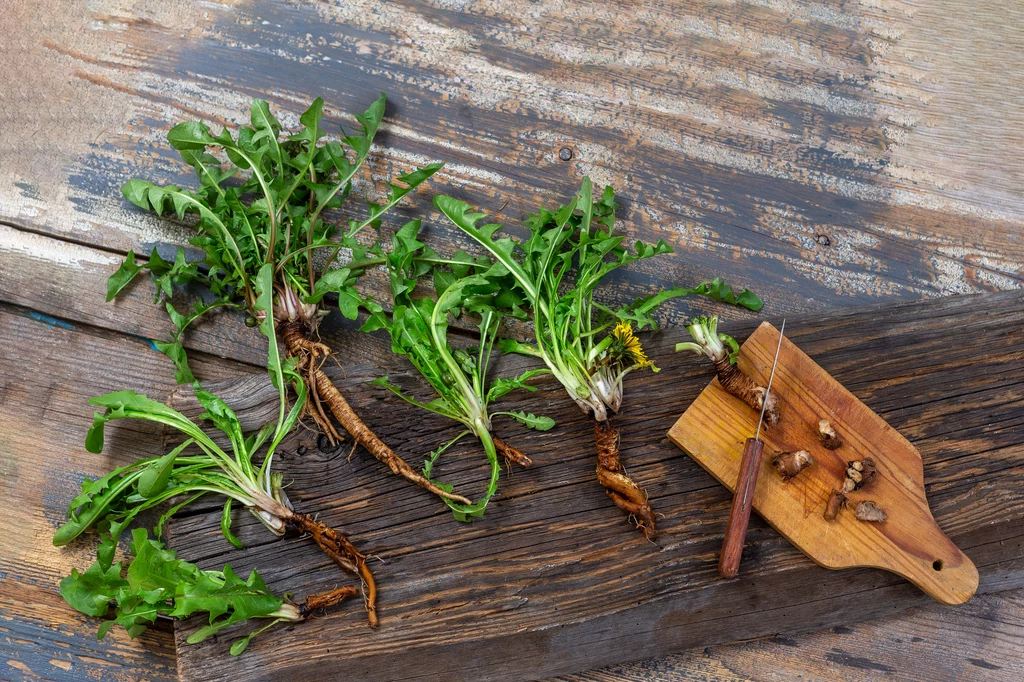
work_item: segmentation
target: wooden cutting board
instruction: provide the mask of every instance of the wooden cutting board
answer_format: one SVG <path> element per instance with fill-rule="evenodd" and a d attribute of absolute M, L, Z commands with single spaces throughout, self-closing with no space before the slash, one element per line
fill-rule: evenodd
<path fill-rule="evenodd" d="M 481 521 L 460 525 L 429 495 L 382 471 L 381 465 L 362 449 L 318 447 L 316 435 L 302 434 L 286 446 L 280 460 L 295 505 L 346 531 L 359 548 L 375 556 L 381 626 L 371 632 L 356 600 L 300 625 L 275 628 L 255 639 L 241 658 L 227 655 L 234 633 L 191 646 L 184 639 L 202 624 L 193 619 L 176 626 L 178 665 L 183 682 L 317 678 L 392 682 L 532 680 L 728 641 L 839 626 L 930 602 L 930 597 L 894 573 L 873 569 L 825 570 L 811 561 L 754 514 L 739 580 L 724 581 L 716 571 L 731 495 L 665 435 L 705 388 L 713 373 L 706 360 L 673 351 L 684 330 L 667 329 L 642 340 L 662 372 L 630 374 L 619 417 L 623 463 L 649 494 L 660 521 L 657 542 L 645 542 L 595 482 L 593 426 L 553 381 L 539 381 L 537 393 L 514 392 L 502 399 L 502 408 L 547 414 L 559 421 L 554 430 L 542 434 L 496 420 L 498 432 L 533 457 L 534 466 L 502 476 L 500 494 Z M 1024 587 L 1024 299 L 1017 292 L 789 319 L 786 335 L 920 449 L 930 504 L 941 528 L 971 556 L 983 575 L 980 592 Z M 241 573 L 257 568 L 275 590 L 300 597 L 349 582 L 307 539 L 271 537 L 251 515 L 236 510 L 236 532 L 246 547 L 235 551 L 219 533 L 220 506 L 215 502 L 172 520 L 170 545 L 205 568 L 231 566 Z M 359 414 L 413 464 L 459 429 L 365 383 L 385 373 L 422 397 L 428 393 L 397 356 L 387 366 L 328 368 Z M 478 491 L 484 482 L 480 451 L 468 445 L 442 463 L 441 478 Z M 758 328 L 754 321 L 722 325 L 741 341 Z M 230 385 L 208 386 L 229 393 Z"/>
<path fill-rule="evenodd" d="M 789 340 L 783 337 L 772 391 L 780 402 L 781 423 L 760 433 L 765 446 L 753 501 L 754 509 L 774 528 L 817 563 L 828 568 L 874 567 L 889 570 L 912 582 L 935 599 L 946 604 L 962 604 L 977 591 L 979 576 L 974 563 L 938 528 L 926 500 L 922 457 L 915 447 Z M 669 431 L 669 437 L 721 483 L 734 491 L 745 441 L 755 433 L 759 414 L 723 389 L 716 377 Z M 778 329 L 764 321 L 740 348 L 739 367 L 764 386 L 767 381 L 779 339 Z M 831 490 L 841 489 L 848 461 L 872 457 L 879 473 L 873 482 L 848 495 L 849 505 L 832 522 L 824 519 L 823 512 Z M 775 453 L 809 450 L 815 463 L 787 482 L 770 465 Z M 857 521 L 853 509 L 863 499 L 881 504 L 889 518 L 879 523 Z M 829 419 L 844 442 L 836 451 L 824 448 L 816 434 L 819 419 Z"/>

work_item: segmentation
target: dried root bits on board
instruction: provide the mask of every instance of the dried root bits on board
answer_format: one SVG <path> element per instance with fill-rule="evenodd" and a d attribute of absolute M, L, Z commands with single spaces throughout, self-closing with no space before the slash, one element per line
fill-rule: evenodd
<path fill-rule="evenodd" d="M 841 490 L 833 490 L 828 499 L 824 513 L 825 520 L 833 522 L 841 509 L 846 505 L 846 496 Z"/>
<path fill-rule="evenodd" d="M 855 509 L 855 514 L 857 519 L 864 522 L 884 522 L 887 518 L 887 514 L 882 507 L 875 502 L 866 500 L 858 503 Z"/>
<path fill-rule="evenodd" d="M 843 486 L 843 492 L 848 493 L 859 489 L 873 480 L 877 474 L 876 468 L 872 458 L 868 457 L 863 460 L 849 461 Z"/>
<path fill-rule="evenodd" d="M 795 452 L 783 452 L 776 455 L 772 460 L 772 464 L 785 481 L 797 475 L 805 468 L 813 464 L 813 459 L 808 451 L 804 450 L 800 450 Z"/>
<path fill-rule="evenodd" d="M 834 450 L 842 446 L 843 442 L 837 432 L 828 419 L 821 419 L 818 423 L 818 436 L 824 447 L 830 450 Z"/>

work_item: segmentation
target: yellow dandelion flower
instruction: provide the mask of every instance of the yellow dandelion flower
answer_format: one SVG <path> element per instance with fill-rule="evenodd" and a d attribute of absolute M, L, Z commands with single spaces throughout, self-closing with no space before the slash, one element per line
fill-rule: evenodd
<path fill-rule="evenodd" d="M 639 340 L 635 335 L 629 322 L 620 321 L 613 330 L 612 335 L 621 346 L 625 354 L 629 355 L 638 369 L 651 368 L 656 370 L 652 361 L 649 360 L 642 347 Z"/>

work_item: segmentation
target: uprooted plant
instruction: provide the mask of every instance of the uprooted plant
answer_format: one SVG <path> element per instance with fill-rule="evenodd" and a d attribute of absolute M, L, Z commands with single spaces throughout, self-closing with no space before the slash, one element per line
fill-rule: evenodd
<path fill-rule="evenodd" d="M 221 525 L 223 534 L 233 545 L 242 546 L 230 530 L 232 502 L 239 503 L 249 510 L 272 532 L 280 536 L 289 528 L 309 535 L 339 567 L 363 579 L 369 623 L 376 626 L 376 585 L 363 556 L 346 537 L 325 524 L 294 509 L 283 488 L 281 474 L 271 471 L 277 448 L 296 423 L 306 402 L 308 390 L 294 358 L 282 360 L 275 332 L 274 316 L 270 314 L 273 287 L 271 265 L 264 265 L 254 282 L 256 298 L 252 308 L 263 316 L 260 329 L 268 340 L 268 370 L 279 395 L 278 417 L 254 434 L 244 435 L 237 417 L 227 404 L 195 383 L 195 397 L 206 411 L 198 419 L 221 433 L 230 445 L 230 454 L 199 424 L 166 405 L 130 390 L 94 397 L 88 402 L 105 410 L 95 413 L 94 423 L 87 436 L 86 448 L 95 454 L 103 451 L 105 423 L 120 419 L 138 419 L 161 424 L 179 432 L 186 439 L 163 456 L 143 459 L 119 468 L 94 481 L 87 479 L 82 483 L 82 493 L 69 503 L 69 521 L 54 535 L 53 544 L 63 546 L 100 522 L 116 536 L 142 512 L 170 503 L 157 524 L 158 534 L 165 521 L 186 505 L 207 494 L 225 496 Z M 295 388 L 296 398 L 288 409 L 288 386 Z M 261 463 L 254 458 L 266 446 Z"/>
<path fill-rule="evenodd" d="M 390 314 L 370 298 L 361 303 L 370 315 L 361 330 L 369 332 L 384 328 L 391 336 L 393 352 L 405 356 L 435 390 L 438 397 L 428 402 L 416 400 L 383 376 L 373 384 L 386 388 L 413 405 L 461 423 L 467 428 L 449 442 L 433 451 L 425 463 L 424 474 L 431 478 L 439 456 L 464 436 L 473 434 L 481 443 L 490 467 L 490 476 L 485 494 L 475 502 L 443 499 L 458 520 L 468 521 L 483 514 L 489 501 L 497 491 L 501 466 L 498 454 L 525 467 L 530 461 L 528 457 L 493 434 L 492 416 L 507 416 L 530 428 L 546 431 L 555 425 L 552 419 L 522 412 L 488 412 L 489 403 L 517 388 L 537 390 L 524 382 L 545 370 L 532 370 L 514 378 L 499 379 L 487 386 L 488 366 L 501 318 L 495 306 L 495 288 L 485 276 L 470 274 L 479 264 L 467 260 L 463 253 L 448 262 L 455 272 L 435 270 L 434 282 L 438 298 L 412 297 L 418 281 L 444 260 L 418 240 L 420 221 L 411 221 L 394 235 L 391 252 L 381 257 L 389 273 L 393 305 Z M 448 314 L 464 309 L 479 316 L 479 343 L 471 349 L 454 348 L 448 340 Z M 437 485 L 449 490 L 446 484 L 435 481 Z"/>
<path fill-rule="evenodd" d="M 132 253 L 108 282 L 108 300 L 117 295 L 141 270 L 148 269 L 156 282 L 158 296 L 171 297 L 174 286 L 196 281 L 212 294 L 185 314 L 166 301 L 166 310 L 176 328 L 170 341 L 156 343 L 174 362 L 179 383 L 193 380 L 182 341 L 187 329 L 213 309 L 232 308 L 247 311 L 251 319 L 262 319 L 255 306 L 254 278 L 265 265 L 272 268 L 274 296 L 273 314 L 289 355 L 299 358 L 299 369 L 311 395 L 305 411 L 334 443 L 339 437 L 324 410 L 325 405 L 355 440 L 396 473 L 442 497 L 451 496 L 416 471 L 377 438 L 354 412 L 321 366 L 332 351 L 325 345 L 314 341 L 326 293 L 337 294 L 342 314 L 353 320 L 357 316 L 359 296 L 354 287 L 366 249 L 355 240 L 366 227 L 379 228 L 383 215 L 442 167 L 436 163 L 397 177 L 404 186 L 389 183 L 389 191 L 383 204 L 367 201 L 369 213 L 363 220 L 350 220 L 344 234 L 324 218 L 325 211 L 340 209 L 350 194 L 354 177 L 367 158 L 386 109 L 384 94 L 357 119 L 362 134 L 342 136 L 339 141 L 323 141 L 323 101 L 318 97 L 300 118 L 301 129 L 282 138 L 282 127 L 264 100 L 253 100 L 249 126 L 242 126 L 236 138 L 226 129 L 215 136 L 204 122 L 187 122 L 176 125 L 168 132 L 168 140 L 197 174 L 200 186 L 196 192 L 134 179 L 123 185 L 123 195 L 133 204 L 161 215 L 169 205 L 180 219 L 195 213 L 198 233 L 190 242 L 206 254 L 202 262 L 188 262 L 181 248 L 172 264 L 153 252 L 146 265 L 137 265 Z M 348 268 L 330 269 L 343 249 L 351 249 L 353 261 Z M 215 157 L 210 150 L 223 152 L 224 158 Z M 241 170 L 246 177 L 234 180 Z"/>
<path fill-rule="evenodd" d="M 529 345 L 508 339 L 501 342 L 501 350 L 538 357 L 580 407 L 594 419 L 598 463 L 596 476 L 615 504 L 635 519 L 647 539 L 656 535 L 656 521 L 645 491 L 626 473 L 619 457 L 619 436 L 612 419 L 622 404 L 624 376 L 637 369 L 656 369 L 643 350 L 632 328 L 657 327 L 651 313 L 667 299 L 697 293 L 725 300 L 727 289 L 719 282 L 705 282 L 693 289 L 679 288 L 667 290 L 614 310 L 594 300 L 594 291 L 607 274 L 630 263 L 673 251 L 667 243 L 648 244 L 637 241 L 633 253 L 621 245 L 625 237 L 613 235 L 616 205 L 611 187 L 595 203 L 589 178 L 585 178 L 574 200 L 553 212 L 543 209 L 525 220 L 531 234 L 525 241 L 494 237 L 502 225 L 494 224 L 476 225 L 485 215 L 471 212 L 467 203 L 445 196 L 435 197 L 434 204 L 458 227 L 482 245 L 501 268 L 489 271 L 491 278 L 504 283 L 506 290 L 519 296 L 534 325 L 535 342 Z M 761 300 L 746 290 L 731 301 L 758 310 Z"/>
<path fill-rule="evenodd" d="M 118 533 L 102 533 L 97 552 L 97 559 L 85 572 L 74 571 L 60 582 L 60 593 L 70 606 L 88 616 L 107 618 L 113 606 L 113 617 L 100 625 L 97 638 L 102 639 L 114 624 L 122 626 L 134 639 L 160 616 L 183 619 L 196 614 L 208 614 L 208 624 L 187 637 L 188 644 L 198 643 L 228 627 L 252 619 L 270 619 L 269 623 L 234 642 L 229 650 L 232 655 L 239 655 L 246 649 L 252 638 L 280 622 L 292 623 L 304 621 L 313 613 L 329 607 L 356 593 L 355 587 L 346 586 L 318 595 L 311 595 L 300 605 L 274 595 L 254 570 L 246 581 L 234 573 L 229 564 L 221 571 L 200 570 L 196 565 L 177 558 L 175 552 L 164 548 L 163 543 L 149 538 L 146 529 L 134 529 L 129 550 L 133 556 L 125 570 L 121 562 L 113 563 Z"/>
<path fill-rule="evenodd" d="M 737 364 L 739 345 L 737 341 L 727 334 L 718 332 L 718 316 L 707 316 L 694 318 L 686 327 L 693 341 L 680 343 L 675 346 L 676 351 L 691 351 L 699 355 L 703 355 L 711 359 L 721 386 L 729 393 L 737 397 L 759 413 L 764 406 L 764 423 L 769 427 L 777 425 L 781 416 L 776 396 L 740 369 Z M 767 406 L 763 405 L 767 394 Z"/>

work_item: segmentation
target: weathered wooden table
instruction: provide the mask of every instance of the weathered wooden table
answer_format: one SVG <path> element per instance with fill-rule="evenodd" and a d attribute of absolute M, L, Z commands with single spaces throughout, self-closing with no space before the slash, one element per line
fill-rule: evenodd
<path fill-rule="evenodd" d="M 771 314 L 821 311 L 867 303 L 1021 287 L 1024 167 L 1018 154 L 1024 143 L 1024 10 L 1010 3 L 899 2 L 844 3 L 758 2 L 335 2 L 304 5 L 267 2 L 70 3 L 15 0 L 0 7 L 6 39 L 0 49 L 0 427 L 0 678 L 170 679 L 175 673 L 171 633 L 154 630 L 135 642 L 116 631 L 97 644 L 94 623 L 69 611 L 54 589 L 60 576 L 88 561 L 89 547 L 55 551 L 48 541 L 78 481 L 133 456 L 127 448 L 95 456 L 80 446 L 91 411 L 78 397 L 134 384 L 156 395 L 171 389 L 171 377 L 163 355 L 125 352 L 166 336 L 168 326 L 143 286 L 115 305 L 103 304 L 104 279 L 128 249 L 143 255 L 157 242 L 182 242 L 186 233 L 127 208 L 117 188 L 131 174 L 176 182 L 184 173 L 161 140 L 172 122 L 190 117 L 236 124 L 254 95 L 294 113 L 319 94 L 336 114 L 361 108 L 383 89 L 390 97 L 386 143 L 374 166 L 395 171 L 429 159 L 449 162 L 428 189 L 453 193 L 510 218 L 568 194 L 584 173 L 617 187 L 633 235 L 667 240 L 680 251 L 668 269 L 640 268 L 618 280 L 617 297 L 628 299 L 667 282 L 688 283 L 716 273 L 760 291 Z M 729 645 L 574 678 L 580 680 L 870 677 L 883 673 L 943 677 L 1020 679 L 1024 597 L 1013 591 L 985 595 L 956 610 L 926 607 L 892 618 L 816 634 Z M 249 371 L 259 352 L 230 325 L 213 323 L 190 337 L 201 376 L 215 378 Z M 679 301 L 665 311 L 670 324 L 696 307 Z M 426 193 L 406 208 L 411 215 L 429 210 Z M 433 240 L 452 238 L 438 222 L 430 223 Z M 156 448 L 156 440 L 140 432 L 136 449 Z M 373 360 L 352 347 L 352 362 Z"/>

